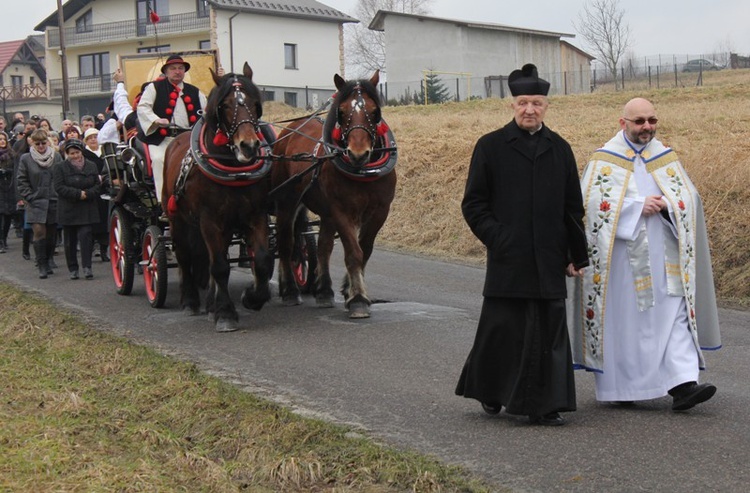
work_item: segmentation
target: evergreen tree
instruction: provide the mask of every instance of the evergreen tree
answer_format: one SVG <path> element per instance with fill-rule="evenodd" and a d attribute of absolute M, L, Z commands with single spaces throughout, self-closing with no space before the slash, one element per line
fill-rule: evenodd
<path fill-rule="evenodd" d="M 426 77 L 427 104 L 439 104 L 450 100 L 451 98 L 450 92 L 440 79 L 438 74 L 433 72 L 429 72 Z M 424 86 L 421 95 L 419 104 L 424 104 Z"/>

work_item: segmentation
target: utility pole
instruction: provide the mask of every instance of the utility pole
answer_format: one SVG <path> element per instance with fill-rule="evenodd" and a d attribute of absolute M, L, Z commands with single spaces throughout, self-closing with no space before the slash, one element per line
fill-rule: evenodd
<path fill-rule="evenodd" d="M 69 99 L 68 94 L 69 90 L 68 85 L 68 71 L 66 53 L 64 31 L 64 18 L 62 4 L 62 0 L 57 0 L 59 37 L 60 45 L 60 52 L 62 68 L 62 112 L 63 120 L 67 119 L 67 116 L 70 110 Z"/>

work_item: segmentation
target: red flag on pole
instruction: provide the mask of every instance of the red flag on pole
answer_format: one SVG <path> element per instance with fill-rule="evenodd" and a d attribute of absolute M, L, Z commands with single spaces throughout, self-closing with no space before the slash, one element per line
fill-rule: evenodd
<path fill-rule="evenodd" d="M 160 18 L 157 14 L 157 13 L 152 10 L 151 9 L 149 16 L 151 23 L 155 24 L 159 22 Z"/>

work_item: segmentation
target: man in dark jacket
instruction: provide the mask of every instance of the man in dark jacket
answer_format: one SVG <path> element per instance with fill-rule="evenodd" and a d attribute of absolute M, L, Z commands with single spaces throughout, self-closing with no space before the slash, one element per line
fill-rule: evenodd
<path fill-rule="evenodd" d="M 487 414 L 498 414 L 503 406 L 508 414 L 527 415 L 532 423 L 551 426 L 565 424 L 560 412 L 575 411 L 576 405 L 572 358 L 566 323 L 566 273 L 570 276 L 581 275 L 588 258 L 582 222 L 584 212 L 577 168 L 570 145 L 542 123 L 548 104 L 549 83 L 539 78 L 535 65 L 528 64 L 510 74 L 508 82 L 513 98 L 514 120 L 502 128 L 481 137 L 474 148 L 462 206 L 463 215 L 471 230 L 487 248 L 487 268 L 483 294 L 484 300 L 474 344 L 461 375 L 455 394 L 479 400 Z"/>

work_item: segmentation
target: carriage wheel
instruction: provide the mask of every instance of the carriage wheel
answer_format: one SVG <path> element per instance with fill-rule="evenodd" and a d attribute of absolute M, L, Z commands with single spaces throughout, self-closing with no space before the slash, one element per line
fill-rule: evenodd
<path fill-rule="evenodd" d="M 317 241 L 312 228 L 305 218 L 303 221 L 297 220 L 295 226 L 295 240 L 291 262 L 292 272 L 295 281 L 301 293 L 306 294 L 313 293 L 315 281 L 315 272 L 317 264 Z"/>
<path fill-rule="evenodd" d="M 161 230 L 156 226 L 153 225 L 148 227 L 145 233 L 142 245 L 142 260 L 147 263 L 143 270 L 143 274 L 146 292 L 149 301 L 152 307 L 157 308 L 162 308 L 166 300 L 167 286 L 167 274 L 168 264 L 167 260 L 165 242 L 158 239 L 161 235 Z"/>
<path fill-rule="evenodd" d="M 132 290 L 134 279 L 134 271 L 135 265 L 132 251 L 134 240 L 133 220 L 129 213 L 117 205 L 110 216 L 109 233 L 109 254 L 113 277 L 117 293 L 121 295 L 129 295 Z"/>

